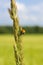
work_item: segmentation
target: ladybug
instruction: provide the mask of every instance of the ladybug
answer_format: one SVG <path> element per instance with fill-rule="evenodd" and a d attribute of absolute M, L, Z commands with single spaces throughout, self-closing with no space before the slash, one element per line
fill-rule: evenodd
<path fill-rule="evenodd" d="M 23 28 L 21 31 L 21 34 L 25 34 L 25 30 Z"/>
<path fill-rule="evenodd" d="M 20 32 L 20 36 L 21 35 L 25 34 L 25 29 L 21 28 Z"/>

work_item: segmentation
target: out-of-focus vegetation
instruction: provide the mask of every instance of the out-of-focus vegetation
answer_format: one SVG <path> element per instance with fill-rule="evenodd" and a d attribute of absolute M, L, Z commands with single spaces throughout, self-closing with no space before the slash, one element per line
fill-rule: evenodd
<path fill-rule="evenodd" d="M 10 26 L 0 26 L 0 34 L 6 34 L 4 33 L 8 34 L 11 33 L 12 35 L 13 31 L 13 28 Z"/>
<path fill-rule="evenodd" d="M 23 51 L 24 55 L 24 59 L 25 65 L 43 65 L 43 34 L 31 34 L 29 35 L 24 35 L 23 38 L 23 47 L 24 53 Z M 15 65 L 14 52 L 13 46 L 15 42 L 14 39 L 13 35 L 5 34 L 4 35 L 0 35 L 0 65 Z"/>
<path fill-rule="evenodd" d="M 28 27 L 22 27 L 26 30 L 26 34 L 27 34 L 30 33 L 28 34 L 35 33 L 43 33 L 43 27 L 33 26 L 35 27 L 30 26 L 32 27 L 26 26 Z M 10 26 L 0 26 L 0 34 L 6 34 L 4 33 L 8 34 L 11 33 L 9 34 L 13 34 L 13 28 Z"/>

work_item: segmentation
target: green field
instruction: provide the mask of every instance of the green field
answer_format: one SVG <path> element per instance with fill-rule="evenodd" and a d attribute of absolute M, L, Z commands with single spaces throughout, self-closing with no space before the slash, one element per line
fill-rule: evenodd
<path fill-rule="evenodd" d="M 32 34 L 30 35 L 24 35 L 23 38 L 23 44 L 22 42 L 23 46 L 24 54 L 24 59 L 25 65 L 43 65 L 43 34 Z M 13 46 L 15 42 L 14 43 L 14 39 L 13 35 L 0 35 L 0 65 L 15 65 L 14 52 Z"/>

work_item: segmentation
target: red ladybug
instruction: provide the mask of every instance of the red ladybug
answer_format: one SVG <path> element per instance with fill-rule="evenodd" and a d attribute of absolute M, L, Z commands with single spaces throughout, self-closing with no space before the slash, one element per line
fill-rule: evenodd
<path fill-rule="evenodd" d="M 20 32 L 21 36 L 23 34 L 25 34 L 25 30 L 23 29 L 22 28 Z"/>

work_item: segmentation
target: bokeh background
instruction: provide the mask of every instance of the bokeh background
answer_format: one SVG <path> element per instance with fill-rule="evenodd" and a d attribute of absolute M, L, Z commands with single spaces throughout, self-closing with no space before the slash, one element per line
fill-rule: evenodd
<path fill-rule="evenodd" d="M 23 36 L 23 43 L 24 57 L 24 61 L 25 65 L 43 65 L 43 0 L 16 0 L 17 10 L 18 8 L 17 12 L 19 20 L 20 27 L 21 25 L 26 31 L 26 32 Z M 10 18 L 8 11 L 8 8 L 10 8 L 10 0 L 1 0 L 0 3 L 0 65 L 15 65 L 14 52 L 13 46 L 15 42 L 13 34 L 13 22 Z"/>

